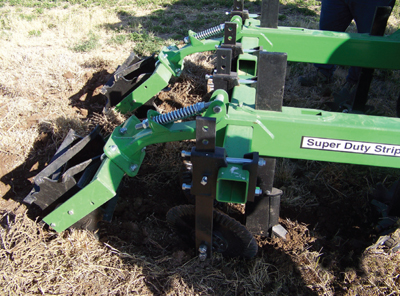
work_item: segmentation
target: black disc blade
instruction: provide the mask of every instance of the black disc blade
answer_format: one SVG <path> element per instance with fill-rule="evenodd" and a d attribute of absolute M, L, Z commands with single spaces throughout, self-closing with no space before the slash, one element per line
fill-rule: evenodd
<path fill-rule="evenodd" d="M 256 255 L 258 248 L 256 241 L 250 232 L 241 223 L 227 215 L 218 211 L 214 210 L 213 215 L 213 234 L 212 239 L 213 251 L 221 253 L 227 257 L 238 257 L 251 258 Z M 183 205 L 172 208 L 167 214 L 167 220 L 170 226 L 181 236 L 187 239 L 194 240 L 195 238 L 195 209 L 194 205 Z"/>

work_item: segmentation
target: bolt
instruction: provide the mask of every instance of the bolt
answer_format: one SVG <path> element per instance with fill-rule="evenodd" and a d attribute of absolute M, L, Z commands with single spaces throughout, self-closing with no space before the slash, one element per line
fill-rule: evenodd
<path fill-rule="evenodd" d="M 121 127 L 119 131 L 120 131 L 121 134 L 125 134 L 127 132 L 127 128 L 123 127 Z"/>
<path fill-rule="evenodd" d="M 135 125 L 135 129 L 139 130 L 140 129 L 145 129 L 149 126 L 148 124 L 148 120 L 146 119 L 141 122 Z"/>
<path fill-rule="evenodd" d="M 181 69 L 177 69 L 175 70 L 176 74 L 180 75 L 179 74 L 181 73 Z"/>
<path fill-rule="evenodd" d="M 207 176 L 203 176 L 201 182 L 200 183 L 204 186 L 207 184 L 208 180 Z"/>
<path fill-rule="evenodd" d="M 182 190 L 190 190 L 191 189 L 191 185 L 184 183 L 182 185 Z"/>
<path fill-rule="evenodd" d="M 164 53 L 163 58 L 167 59 L 169 57 L 167 56 L 169 55 L 165 54 Z"/>
<path fill-rule="evenodd" d="M 116 145 L 113 145 L 109 146 L 109 147 L 111 151 L 116 151 L 117 147 Z"/>
<path fill-rule="evenodd" d="M 75 213 L 73 212 L 75 211 L 72 210 L 68 211 L 69 216 L 70 215 L 73 215 Z"/>
<path fill-rule="evenodd" d="M 199 260 L 201 261 L 205 261 L 207 257 L 207 246 L 203 244 L 199 246 Z"/>
<path fill-rule="evenodd" d="M 36 177 L 35 179 L 35 183 L 38 185 L 42 184 L 44 181 L 43 177 Z"/>
<path fill-rule="evenodd" d="M 266 195 L 270 195 L 271 193 L 271 191 L 267 190 L 266 189 L 266 193 L 265 191 Z"/>
<path fill-rule="evenodd" d="M 220 101 L 223 102 L 224 100 L 224 95 L 222 94 L 218 94 L 215 99 L 216 101 Z"/>
<path fill-rule="evenodd" d="M 191 156 L 191 152 L 190 152 L 183 150 L 182 149 L 181 156 L 182 157 L 190 157 Z"/>
<path fill-rule="evenodd" d="M 57 225 L 55 223 L 51 223 L 50 226 L 50 227 L 54 227 L 53 228 Z"/>
<path fill-rule="evenodd" d="M 256 187 L 255 191 L 255 195 L 258 196 L 260 196 L 262 194 L 262 190 L 258 187 Z"/>
<path fill-rule="evenodd" d="M 143 147 L 141 150 L 142 154 L 144 151 L 145 153 L 146 147 Z"/>
<path fill-rule="evenodd" d="M 216 113 L 216 114 L 221 112 L 222 110 L 221 106 L 217 106 L 219 105 L 213 107 L 213 112 Z"/>
<path fill-rule="evenodd" d="M 133 172 L 137 170 L 138 166 L 139 165 L 134 164 L 130 166 L 130 170 Z"/>
<path fill-rule="evenodd" d="M 205 75 L 205 79 L 209 80 L 207 79 L 211 79 L 214 77 L 212 75 L 207 74 Z"/>
<path fill-rule="evenodd" d="M 266 164 L 266 163 L 265 159 L 261 158 L 260 158 L 258 162 L 258 165 L 261 166 L 265 166 Z"/>
<path fill-rule="evenodd" d="M 189 37 L 185 37 L 184 39 L 184 43 L 187 43 L 185 44 L 189 43 L 190 40 Z"/>

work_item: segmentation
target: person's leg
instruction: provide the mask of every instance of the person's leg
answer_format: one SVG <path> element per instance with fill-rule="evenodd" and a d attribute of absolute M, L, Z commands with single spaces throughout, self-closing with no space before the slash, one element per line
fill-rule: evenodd
<path fill-rule="evenodd" d="M 322 0 L 319 27 L 320 30 L 344 32 L 350 24 L 353 18 L 353 16 L 345 0 Z M 315 67 L 325 75 L 328 77 L 332 76 L 335 69 L 335 65 L 319 64 L 315 64 Z"/>
<path fill-rule="evenodd" d="M 321 12 L 319 26 L 319 30 L 326 30 L 331 31 L 344 32 L 350 23 L 352 21 L 353 17 L 345 1 L 348 0 L 322 0 L 321 7 Z M 317 71 L 308 74 L 303 76 L 299 77 L 299 83 L 303 86 L 313 86 L 319 83 L 328 83 L 330 80 L 335 70 L 335 65 L 329 64 L 314 64 L 317 70 Z"/>
<path fill-rule="evenodd" d="M 356 23 L 358 33 L 370 33 L 375 13 L 376 7 L 383 6 L 389 6 L 393 8 L 396 0 L 349 0 L 349 7 Z M 350 67 L 346 80 L 350 83 L 354 84 L 358 82 L 358 79 L 360 74 L 361 68 L 357 67 Z"/>

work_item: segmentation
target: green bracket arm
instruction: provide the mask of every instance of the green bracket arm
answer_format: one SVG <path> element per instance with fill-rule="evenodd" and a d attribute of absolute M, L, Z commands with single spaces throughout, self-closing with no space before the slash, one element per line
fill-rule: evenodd
<path fill-rule="evenodd" d="M 161 62 L 156 68 L 154 72 L 150 77 L 131 93 L 127 96 L 119 103 L 115 106 L 116 110 L 124 114 L 133 111 L 145 103 L 167 86 L 172 75 L 171 71 L 163 64 Z"/>
<path fill-rule="evenodd" d="M 116 165 L 110 159 L 106 158 L 103 161 L 98 171 L 93 179 L 89 184 L 52 212 L 42 219 L 54 229 L 58 232 L 63 231 L 102 205 L 116 195 L 116 191 L 125 173 Z"/>

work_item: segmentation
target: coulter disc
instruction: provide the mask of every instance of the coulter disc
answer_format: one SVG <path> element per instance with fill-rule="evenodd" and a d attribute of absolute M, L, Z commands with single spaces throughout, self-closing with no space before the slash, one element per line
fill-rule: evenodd
<path fill-rule="evenodd" d="M 256 241 L 250 232 L 241 223 L 227 215 L 215 210 L 213 212 L 213 229 L 212 242 L 213 252 L 218 252 L 227 257 L 238 257 L 251 258 L 256 255 L 258 248 Z M 166 217 L 169 224 L 180 236 L 195 241 L 195 209 L 194 205 L 180 205 L 169 210 Z"/>

